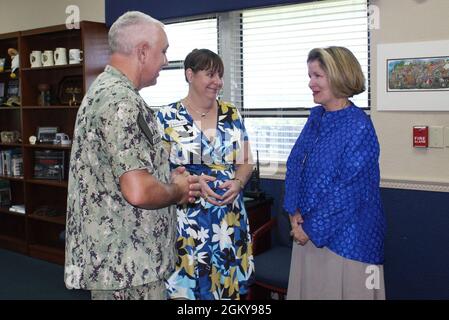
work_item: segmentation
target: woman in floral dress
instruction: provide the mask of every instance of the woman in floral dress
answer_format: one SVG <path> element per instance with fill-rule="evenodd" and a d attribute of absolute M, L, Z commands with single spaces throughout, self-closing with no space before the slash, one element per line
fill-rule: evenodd
<path fill-rule="evenodd" d="M 184 63 L 186 80 L 189 85 L 188 96 L 161 109 L 158 114 L 164 143 L 170 153 L 171 167 L 184 166 L 192 174 L 201 175 L 202 196 L 195 203 L 177 207 L 177 251 L 178 257 L 175 271 L 167 281 L 168 294 L 171 299 L 209 300 L 218 299 L 239 299 L 246 294 L 254 274 L 254 266 L 247 213 L 244 207 L 242 189 L 252 173 L 252 167 L 248 139 L 243 121 L 237 109 L 232 104 L 218 100 L 217 96 L 223 85 L 223 62 L 218 55 L 207 49 L 196 49 L 187 55 Z"/>

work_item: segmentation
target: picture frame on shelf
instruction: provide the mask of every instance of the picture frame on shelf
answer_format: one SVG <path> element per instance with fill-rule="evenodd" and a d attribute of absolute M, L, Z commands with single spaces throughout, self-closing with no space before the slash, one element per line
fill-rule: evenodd
<path fill-rule="evenodd" d="M 79 106 L 83 98 L 83 76 L 66 76 L 60 81 L 58 91 L 58 98 L 61 105 Z"/>
<path fill-rule="evenodd" d="M 53 142 L 56 138 L 56 134 L 60 128 L 56 127 L 38 127 L 37 132 L 37 139 L 39 143 L 48 144 L 53 144 Z"/>
<path fill-rule="evenodd" d="M 13 80 L 4 81 L 0 82 L 0 106 L 13 107 L 15 107 L 20 106 L 19 87 L 19 83 L 17 79 L 11 79 Z"/>
<path fill-rule="evenodd" d="M 19 96 L 19 80 L 17 79 L 9 79 L 6 85 L 6 97 L 9 98 L 15 96 Z"/>
<path fill-rule="evenodd" d="M 20 132 L 16 130 L 12 130 L 14 131 L 0 131 L 0 142 L 3 143 L 18 143 L 20 140 Z"/>

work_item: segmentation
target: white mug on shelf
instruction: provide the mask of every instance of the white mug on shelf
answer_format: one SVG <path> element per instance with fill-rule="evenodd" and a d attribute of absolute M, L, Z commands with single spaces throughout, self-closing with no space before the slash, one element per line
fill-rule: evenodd
<path fill-rule="evenodd" d="M 58 47 L 60 48 L 56 48 L 54 52 L 54 57 L 55 65 L 66 65 L 67 63 L 67 52 L 66 48 Z"/>
<path fill-rule="evenodd" d="M 71 141 L 69 137 L 66 133 L 56 133 L 55 142 L 56 144 L 67 145 L 71 144 Z"/>
<path fill-rule="evenodd" d="M 77 64 L 83 61 L 83 51 L 79 49 L 69 49 L 69 64 Z"/>
<path fill-rule="evenodd" d="M 32 51 L 30 55 L 30 60 L 31 68 L 40 67 L 42 67 L 42 52 L 40 51 Z"/>
<path fill-rule="evenodd" d="M 42 66 L 46 67 L 47 66 L 53 66 L 54 64 L 54 59 L 53 55 L 54 55 L 52 50 L 45 50 L 42 55 Z"/>

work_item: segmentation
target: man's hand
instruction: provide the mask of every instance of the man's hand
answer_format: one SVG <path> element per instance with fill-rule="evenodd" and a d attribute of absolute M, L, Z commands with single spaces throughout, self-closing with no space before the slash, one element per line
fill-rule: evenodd
<path fill-rule="evenodd" d="M 176 185 L 179 195 L 177 204 L 181 204 L 179 205 L 195 202 L 196 198 L 201 195 L 201 187 L 199 183 L 199 177 L 197 176 L 191 175 L 186 171 L 185 167 L 177 167 L 171 174 L 171 182 Z"/>

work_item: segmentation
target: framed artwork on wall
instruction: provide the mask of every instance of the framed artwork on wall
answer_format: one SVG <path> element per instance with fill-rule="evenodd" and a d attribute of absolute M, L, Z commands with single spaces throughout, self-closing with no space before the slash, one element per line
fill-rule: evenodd
<path fill-rule="evenodd" d="M 388 78 L 387 83 L 387 92 L 404 91 L 436 91 L 441 90 L 445 91 L 449 90 L 449 56 L 444 57 L 413 58 L 409 59 L 387 59 L 387 74 Z"/>
<path fill-rule="evenodd" d="M 436 41 L 409 43 L 401 43 L 379 44 L 377 48 L 377 110 L 382 111 L 449 111 L 449 58 L 449 40 L 445 41 Z"/>

